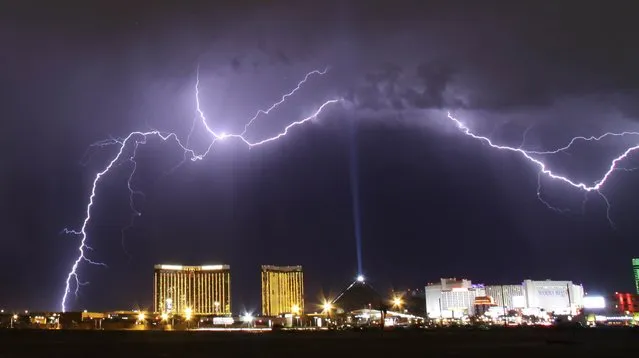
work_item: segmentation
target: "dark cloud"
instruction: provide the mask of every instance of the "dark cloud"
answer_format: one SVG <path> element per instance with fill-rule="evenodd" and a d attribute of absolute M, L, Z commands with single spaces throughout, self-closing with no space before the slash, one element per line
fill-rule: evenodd
<path fill-rule="evenodd" d="M 455 73 L 452 67 L 440 61 L 432 61 L 419 64 L 416 69 L 405 71 L 399 65 L 391 63 L 385 63 L 376 71 L 364 75 L 364 83 L 353 91 L 353 95 L 348 98 L 356 102 L 358 108 L 375 110 L 388 109 L 400 110 L 405 109 L 439 109 L 452 106 L 456 107 L 460 105 L 459 101 L 451 98 L 447 98 L 446 93 L 448 87 L 453 81 Z"/>
<path fill-rule="evenodd" d="M 489 12 L 484 6 L 453 2 L 428 13 L 406 13 L 402 22 L 397 22 L 392 33 L 372 33 L 376 40 L 364 46 L 369 49 L 382 48 L 399 58 L 413 57 L 413 63 L 396 63 L 394 70 L 387 69 L 383 63 L 390 55 L 377 53 L 378 68 L 365 74 L 366 82 L 355 91 L 359 96 L 360 105 L 371 109 L 388 107 L 421 108 L 463 107 L 469 109 L 503 111 L 523 110 L 550 106 L 567 98 L 624 94 L 629 103 L 618 105 L 631 115 L 632 101 L 636 101 L 639 90 L 639 75 L 635 68 L 639 60 L 639 47 L 634 45 L 633 15 L 639 5 L 628 2 L 606 7 L 600 2 L 579 3 L 568 1 L 561 1 L 550 4 L 524 4 L 520 7 L 500 6 Z M 414 41 L 410 32 L 419 34 L 419 41 Z M 422 16 L 423 22 L 413 21 Z"/>
<path fill-rule="evenodd" d="M 417 76 L 422 82 L 423 90 L 416 90 L 412 88 L 407 89 L 407 97 L 411 105 L 418 108 L 441 108 L 447 105 L 444 98 L 444 94 L 448 86 L 453 79 L 454 71 L 450 66 L 442 62 L 427 62 L 419 65 L 417 69 Z"/>

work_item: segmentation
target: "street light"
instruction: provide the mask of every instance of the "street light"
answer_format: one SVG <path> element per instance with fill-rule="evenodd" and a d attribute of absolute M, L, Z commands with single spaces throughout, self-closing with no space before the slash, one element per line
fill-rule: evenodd
<path fill-rule="evenodd" d="M 398 308 L 402 308 L 401 307 L 403 303 L 401 297 L 397 296 L 393 298 L 393 306 Z"/>
<path fill-rule="evenodd" d="M 139 323 L 144 324 L 145 319 L 146 317 L 145 318 L 145 313 L 143 312 L 139 312 L 137 318 Z"/>
<path fill-rule="evenodd" d="M 330 317 L 331 311 L 333 307 L 330 301 L 325 301 L 322 307 L 323 307 L 323 311 L 327 316 L 327 320 L 330 321 Z"/>
<path fill-rule="evenodd" d="M 185 310 L 185 318 L 187 322 L 187 330 L 190 326 L 190 322 L 192 317 L 192 312 L 193 314 L 192 308 L 188 307 Z"/>
<path fill-rule="evenodd" d="M 331 303 L 329 301 L 325 301 L 325 303 L 323 305 L 323 310 L 326 312 L 330 313 L 330 310 L 333 308 Z"/>
<path fill-rule="evenodd" d="M 242 318 L 243 321 L 250 327 L 252 320 L 253 322 L 253 317 L 250 313 L 246 312 L 244 316 Z"/>
<path fill-rule="evenodd" d="M 164 322 L 168 321 L 168 313 L 165 312 L 161 314 L 161 318 L 163 322 L 164 320 Z"/>
<path fill-rule="evenodd" d="M 215 312 L 217 315 L 219 312 L 219 310 L 220 302 L 216 301 L 214 302 Z"/>
<path fill-rule="evenodd" d="M 300 306 L 296 304 L 295 303 L 292 307 L 292 313 L 297 316 L 295 317 L 294 317 L 297 322 L 298 327 L 299 325 L 299 320 L 300 320 L 299 316 L 301 309 L 300 311 Z"/>

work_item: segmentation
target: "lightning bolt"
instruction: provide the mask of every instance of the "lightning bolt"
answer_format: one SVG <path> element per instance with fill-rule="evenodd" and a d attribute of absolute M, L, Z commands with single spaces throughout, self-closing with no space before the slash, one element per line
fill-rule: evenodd
<path fill-rule="evenodd" d="M 297 85 L 294 89 L 282 96 L 280 100 L 265 110 L 260 109 L 256 113 L 248 122 L 245 126 L 244 131 L 240 135 L 244 135 L 255 120 L 261 115 L 267 115 L 273 110 L 285 102 L 287 98 L 295 94 L 308 80 L 312 75 L 323 75 L 327 73 L 328 67 L 323 70 L 324 71 L 315 70 L 308 73 L 306 75 Z"/>
<path fill-rule="evenodd" d="M 134 206 L 134 196 L 143 194 L 134 188 L 132 183 L 137 167 L 135 159 L 139 145 L 145 144 L 148 138 L 157 138 L 165 142 L 170 140 L 175 142 L 184 152 L 184 158 L 196 161 L 204 159 L 217 142 L 230 139 L 239 140 L 249 148 L 260 146 L 277 140 L 287 135 L 291 129 L 304 124 L 316 118 L 328 107 L 342 101 L 339 99 L 328 100 L 321 105 L 310 115 L 300 120 L 288 124 L 282 131 L 271 137 L 255 141 L 248 140 L 244 136 L 252 123 L 261 115 L 267 115 L 299 90 L 308 80 L 312 75 L 323 75 L 327 72 L 328 68 L 322 71 L 316 70 L 307 73 L 303 80 L 299 82 L 294 89 L 282 96 L 280 100 L 264 110 L 258 110 L 254 116 L 248 120 L 243 131 L 239 134 L 218 133 L 210 127 L 204 112 L 200 105 L 200 79 L 198 66 L 195 87 L 195 99 L 197 116 L 185 143 L 174 133 L 166 133 L 156 130 L 131 132 L 125 138 L 109 139 L 94 143 L 91 147 L 118 146 L 117 152 L 102 171 L 98 172 L 92 182 L 89 198 L 80 230 L 63 229 L 65 233 L 80 237 L 80 242 L 78 248 L 78 255 L 66 277 L 64 293 L 61 300 L 61 310 L 66 313 L 66 303 L 73 283 L 75 283 L 75 292 L 77 296 L 80 286 L 87 284 L 79 280 L 78 270 L 82 262 L 107 267 L 104 263 L 94 261 L 87 257 L 86 252 L 92 250 L 88 243 L 87 229 L 91 220 L 91 211 L 96 201 L 98 184 L 111 170 L 127 160 L 133 166 L 127 181 L 127 186 L 130 193 L 130 204 L 132 211 L 132 220 L 141 214 Z M 211 137 L 211 141 L 204 153 L 199 154 L 189 147 L 188 142 L 198 119 L 204 129 Z M 127 159 L 126 149 L 133 147 Z"/>
<path fill-rule="evenodd" d="M 473 133 L 463 122 L 453 116 L 449 112 L 447 116 L 457 127 L 463 134 L 480 141 L 495 149 L 517 153 L 533 164 L 538 167 L 538 180 L 537 195 L 540 201 L 553 210 L 563 211 L 553 207 L 541 197 L 541 180 L 543 176 L 553 180 L 557 180 L 577 189 L 584 191 L 586 195 L 591 192 L 596 192 L 605 202 L 607 209 L 607 219 L 614 228 L 614 224 L 611 219 L 610 214 L 611 205 L 609 200 L 601 191 L 614 171 L 619 170 L 633 170 L 619 167 L 617 165 L 639 148 L 639 144 L 628 148 L 612 160 L 608 168 L 602 176 L 591 184 L 577 181 L 562 175 L 557 174 L 547 167 L 543 161 L 535 156 L 542 156 L 556 154 L 565 152 L 571 148 L 576 142 L 583 141 L 599 141 L 607 137 L 618 137 L 639 135 L 639 132 L 626 132 L 616 133 L 608 132 L 598 136 L 592 136 L 588 137 L 580 136 L 572 138 L 567 145 L 550 151 L 530 151 L 522 149 L 522 147 L 513 147 L 495 144 L 490 138 Z M 584 206 L 588 196 L 584 196 Z"/>

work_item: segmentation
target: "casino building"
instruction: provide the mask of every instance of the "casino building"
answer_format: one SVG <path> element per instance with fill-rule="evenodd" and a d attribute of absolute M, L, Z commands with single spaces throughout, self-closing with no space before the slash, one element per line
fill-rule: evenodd
<path fill-rule="evenodd" d="M 582 286 L 569 281 L 535 280 L 525 280 L 519 285 L 494 285 L 472 284 L 471 280 L 448 278 L 442 278 L 439 283 L 428 284 L 425 288 L 426 314 L 431 318 L 455 318 L 474 315 L 478 304 L 482 306 L 493 306 L 498 307 L 505 313 L 510 310 L 521 310 L 527 313 L 544 312 L 553 313 L 557 315 L 577 314 L 578 310 L 583 307 L 584 290 Z"/>
<path fill-rule="evenodd" d="M 265 316 L 277 316 L 286 313 L 300 314 L 304 313 L 304 299 L 303 276 L 302 266 L 280 266 L 264 265 L 261 267 L 262 289 L 262 314 Z"/>
<path fill-rule="evenodd" d="M 171 265 L 155 265 L 154 280 L 154 312 L 182 315 L 188 310 L 191 314 L 206 315 L 227 315 L 231 313 L 230 279 L 230 267 L 226 265 L 215 265 L 193 266 Z"/>

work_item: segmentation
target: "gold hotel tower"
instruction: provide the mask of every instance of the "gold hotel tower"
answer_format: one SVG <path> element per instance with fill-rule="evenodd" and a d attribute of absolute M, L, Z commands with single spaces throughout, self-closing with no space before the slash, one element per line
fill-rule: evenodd
<path fill-rule="evenodd" d="M 176 265 L 155 265 L 154 280 L 154 312 L 169 313 L 183 315 L 188 310 L 194 314 L 214 314 L 227 315 L 231 313 L 230 294 L 230 266 L 224 265 L 186 266 Z"/>
<path fill-rule="evenodd" d="M 285 313 L 304 313 L 304 307 L 303 273 L 302 266 L 276 266 L 264 265 L 261 267 L 262 285 L 262 314 L 265 316 L 276 316 Z"/>

